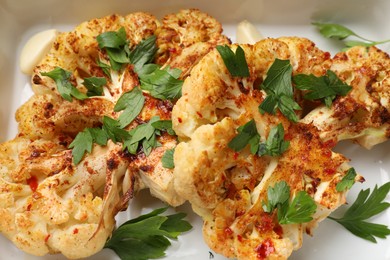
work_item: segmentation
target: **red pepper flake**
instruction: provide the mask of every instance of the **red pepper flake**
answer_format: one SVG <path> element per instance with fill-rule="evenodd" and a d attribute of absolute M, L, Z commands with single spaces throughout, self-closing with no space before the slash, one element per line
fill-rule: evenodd
<path fill-rule="evenodd" d="M 203 118 L 203 116 L 198 110 L 196 113 L 199 117 L 199 118 Z"/>
<path fill-rule="evenodd" d="M 236 215 L 235 213 L 236 218 L 241 216 L 245 214 L 245 210 L 239 210 L 241 211 L 236 211 Z"/>
<path fill-rule="evenodd" d="M 238 159 L 239 153 L 237 152 L 236 151 L 233 155 L 233 159 L 236 160 Z"/>
<path fill-rule="evenodd" d="M 73 234 L 77 234 L 79 231 L 76 227 L 73 231 Z"/>
<path fill-rule="evenodd" d="M 286 141 L 290 141 L 294 138 L 293 137 L 291 133 L 286 133 L 284 137 L 284 138 Z"/>
<path fill-rule="evenodd" d="M 27 209 L 25 210 L 30 211 L 31 210 L 32 204 L 28 204 Z"/>
<path fill-rule="evenodd" d="M 278 238 L 282 238 L 283 236 L 283 230 L 281 226 L 282 225 L 275 225 L 273 229 L 273 231 L 280 237 Z"/>
<path fill-rule="evenodd" d="M 326 148 L 330 148 L 328 149 L 334 148 L 337 144 L 336 140 L 331 139 L 323 143 L 323 146 Z"/>
<path fill-rule="evenodd" d="M 182 120 L 179 116 L 178 121 L 180 123 L 182 123 Z"/>
<path fill-rule="evenodd" d="M 329 52 L 325 52 L 324 55 L 325 60 L 326 59 L 330 59 L 331 58 L 331 54 Z"/>
<path fill-rule="evenodd" d="M 227 227 L 224 231 L 226 235 L 231 236 L 233 234 L 233 230 L 231 228 Z"/>
<path fill-rule="evenodd" d="M 168 49 L 170 53 L 177 53 L 177 49 L 175 48 L 170 48 Z"/>
<path fill-rule="evenodd" d="M 257 254 L 257 258 L 261 260 L 265 259 L 271 254 L 274 252 L 275 252 L 275 248 L 271 239 L 269 238 L 268 238 L 264 240 L 262 244 L 255 248 L 255 250 Z"/>
<path fill-rule="evenodd" d="M 47 243 L 50 237 L 50 234 L 48 234 L 45 238 L 44 240 L 46 244 Z"/>
<path fill-rule="evenodd" d="M 256 225 L 257 230 L 261 233 L 265 233 L 270 231 L 273 230 L 274 225 L 272 216 L 268 214 L 263 214 L 261 217 L 260 223 Z"/>
<path fill-rule="evenodd" d="M 33 192 L 35 192 L 38 186 L 38 180 L 35 176 L 31 176 L 27 181 L 27 183 L 30 187 Z"/>
<path fill-rule="evenodd" d="M 322 154 L 326 157 L 330 158 L 332 155 L 332 151 L 329 149 L 324 149 L 322 152 Z"/>
<path fill-rule="evenodd" d="M 324 172 L 328 175 L 334 175 L 336 171 L 336 169 L 334 168 L 328 168 L 324 169 Z"/>
<path fill-rule="evenodd" d="M 241 235 L 237 235 L 237 238 L 239 242 L 243 242 L 243 237 Z"/>

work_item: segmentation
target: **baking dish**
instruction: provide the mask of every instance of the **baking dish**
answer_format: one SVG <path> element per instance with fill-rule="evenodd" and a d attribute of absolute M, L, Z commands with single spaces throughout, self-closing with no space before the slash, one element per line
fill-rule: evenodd
<path fill-rule="evenodd" d="M 235 42 L 235 24 L 245 19 L 252 21 L 265 37 L 274 37 L 295 35 L 311 39 L 322 49 L 335 53 L 343 47 L 339 42 L 322 38 L 310 23 L 314 21 L 330 21 L 343 24 L 370 39 L 381 40 L 390 37 L 390 29 L 387 18 L 390 13 L 390 2 L 385 0 L 368 1 L 358 0 L 336 1 L 284 0 L 264 1 L 256 0 L 240 1 L 182 1 L 178 0 L 162 1 L 133 1 L 128 3 L 119 0 L 109 1 L 57 1 L 41 0 L 33 1 L 21 0 L 17 1 L 0 0 L 0 32 L 2 36 L 0 43 L 0 76 L 2 80 L 0 100 L 1 111 L 0 116 L 0 141 L 8 140 L 14 137 L 17 131 L 14 115 L 18 106 L 28 98 L 30 78 L 20 72 L 18 62 L 21 49 L 29 37 L 40 31 L 47 29 L 70 30 L 74 26 L 86 20 L 115 13 L 124 14 L 136 11 L 146 11 L 160 17 L 168 13 L 175 12 L 182 8 L 198 8 L 217 18 L 223 24 L 225 33 Z M 291 259 L 341 259 L 345 258 L 364 259 L 390 259 L 390 240 L 379 240 L 377 244 L 370 243 L 352 235 L 336 223 L 325 220 L 315 232 L 313 238 L 306 236 L 302 249 L 292 254 Z M 385 143 L 377 146 L 369 151 L 349 142 L 342 142 L 336 147 L 337 151 L 352 159 L 351 165 L 366 178 L 366 183 L 355 185 L 347 199 L 352 202 L 360 189 L 382 184 L 390 180 L 390 143 Z M 184 235 L 169 249 L 167 259 L 208 259 L 213 255 L 215 259 L 224 259 L 210 251 L 201 238 L 201 220 L 192 213 L 189 205 L 184 205 L 178 210 L 186 211 L 194 229 Z M 161 203 L 149 197 L 148 191 L 141 193 L 142 201 L 138 199 L 131 202 L 130 209 L 117 217 L 119 223 L 162 205 Z M 0 259 L 63 259 L 63 256 L 48 256 L 41 258 L 26 255 L 16 248 L 4 237 L 0 236 Z M 111 251 L 105 250 L 89 259 L 118 259 Z M 390 225 L 390 212 L 388 211 L 372 221 Z M 390 45 L 381 45 L 382 50 L 390 52 Z"/>

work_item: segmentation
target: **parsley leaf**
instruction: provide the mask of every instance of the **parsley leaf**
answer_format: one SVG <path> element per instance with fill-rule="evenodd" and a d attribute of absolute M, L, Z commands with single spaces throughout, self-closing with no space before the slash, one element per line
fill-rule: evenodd
<path fill-rule="evenodd" d="M 75 138 L 69 146 L 69 148 L 74 148 L 72 149 L 73 163 L 77 165 L 82 159 L 85 153 L 86 152 L 91 153 L 92 149 L 93 139 L 91 132 L 87 128 L 80 132 L 79 132 Z"/>
<path fill-rule="evenodd" d="M 161 69 L 160 65 L 152 64 L 147 64 L 142 67 L 138 72 L 138 77 L 139 75 L 141 85 L 141 89 L 148 91 L 150 95 L 156 98 L 164 100 L 169 99 L 177 99 L 181 97 L 181 93 L 183 82 L 184 81 L 179 79 L 181 71 L 177 69 L 171 69 L 168 67 Z"/>
<path fill-rule="evenodd" d="M 292 67 L 289 60 L 285 60 L 275 59 L 274 63 L 272 64 L 267 73 L 267 76 L 261 86 L 261 87 L 267 94 L 266 98 L 262 102 L 259 107 L 259 111 L 262 113 L 266 112 L 271 114 L 275 114 L 277 108 L 279 108 L 280 112 L 286 116 L 290 120 L 294 122 L 298 122 L 298 118 L 294 110 L 301 110 L 300 106 L 295 101 L 293 98 L 293 91 L 291 79 L 292 71 Z"/>
<path fill-rule="evenodd" d="M 153 35 L 143 40 L 130 52 L 129 57 L 130 61 L 134 66 L 137 73 L 141 70 L 142 66 L 146 64 L 151 62 L 153 60 L 158 48 L 157 49 L 156 42 L 156 37 L 157 36 Z"/>
<path fill-rule="evenodd" d="M 161 135 L 161 131 L 167 131 L 168 134 L 173 135 L 175 134 L 171 127 L 172 127 L 172 122 L 169 120 L 159 120 L 159 116 L 153 116 L 147 123 L 139 125 L 135 128 L 130 131 L 129 133 L 131 137 L 124 141 L 124 148 L 127 148 L 131 154 L 136 154 L 141 143 L 142 145 L 143 151 L 147 156 L 151 153 L 152 149 L 160 146 L 161 145 L 157 140 L 157 136 Z"/>
<path fill-rule="evenodd" d="M 119 98 L 114 108 L 115 113 L 116 112 L 121 111 L 123 110 L 118 119 L 121 128 L 125 127 L 133 121 L 138 115 L 141 111 L 144 105 L 145 98 L 141 90 L 137 87 L 136 87 L 132 89 L 132 90 L 125 93 Z"/>
<path fill-rule="evenodd" d="M 284 129 L 282 124 L 279 124 L 271 129 L 268 137 L 265 143 L 260 143 L 260 135 L 258 134 L 255 122 L 253 118 L 252 120 L 237 129 L 238 133 L 228 144 L 228 147 L 236 151 L 240 151 L 246 147 L 249 143 L 251 154 L 257 154 L 260 156 L 266 155 L 273 156 L 278 156 L 285 152 L 289 146 L 289 141 L 284 141 Z"/>
<path fill-rule="evenodd" d="M 268 187 L 267 194 L 268 198 L 268 202 L 266 204 L 263 200 L 263 210 L 268 213 L 272 213 L 277 207 L 277 216 L 279 224 L 284 224 L 303 223 L 311 221 L 313 219 L 312 216 L 315 212 L 317 207 L 313 199 L 309 195 L 306 191 L 299 191 L 290 204 L 289 202 L 290 194 L 290 188 L 285 181 L 280 181 L 273 186 L 275 187 Z"/>
<path fill-rule="evenodd" d="M 344 42 L 346 46 L 346 47 L 361 46 L 369 47 L 385 43 L 390 42 L 390 39 L 382 41 L 373 41 L 365 38 L 357 34 L 353 31 L 346 27 L 342 25 L 333 23 L 327 23 L 313 22 L 312 24 L 317 27 L 320 32 L 324 37 L 329 38 L 334 38 L 338 40 L 343 40 L 349 37 L 354 37 L 360 39 L 359 41 L 353 40 L 355 41 L 346 41 Z"/>
<path fill-rule="evenodd" d="M 161 161 L 164 168 L 173 169 L 175 167 L 174 162 L 174 156 L 175 148 L 167 150 L 166 150 L 163 156 L 162 157 Z"/>
<path fill-rule="evenodd" d="M 223 46 L 219 45 L 215 47 L 223 59 L 225 65 L 233 77 L 249 77 L 250 75 L 248 66 L 245 58 L 245 54 L 243 49 L 239 46 L 237 48 L 235 53 L 231 50 L 229 46 L 225 45 Z"/>
<path fill-rule="evenodd" d="M 98 128 L 86 128 L 81 132 L 79 132 L 75 138 L 69 146 L 69 148 L 73 148 L 72 151 L 73 162 L 77 165 L 82 159 L 85 153 L 86 152 L 91 153 L 93 143 L 96 143 L 100 145 L 106 145 L 107 141 L 108 138 L 106 134 L 102 129 Z"/>
<path fill-rule="evenodd" d="M 346 190 L 351 188 L 355 182 L 356 172 L 354 168 L 350 168 L 347 172 L 346 174 L 338 184 L 337 182 L 336 189 L 338 192 L 342 192 Z"/>
<path fill-rule="evenodd" d="M 165 256 L 165 251 L 171 244 L 169 239 L 176 239 L 182 233 L 191 229 L 192 227 L 188 222 L 182 219 L 186 216 L 184 213 L 179 213 L 168 216 L 161 216 L 160 214 L 166 211 L 167 207 L 161 209 L 157 209 L 149 213 L 128 221 L 123 224 L 114 231 L 110 239 L 106 243 L 104 247 L 112 249 L 122 260 L 142 260 L 159 258 Z"/>
<path fill-rule="evenodd" d="M 128 56 L 130 52 L 126 35 L 125 27 L 121 27 L 117 32 L 111 31 L 105 32 L 97 36 L 96 39 L 98 43 L 99 48 L 105 49 L 109 58 L 112 70 L 118 71 L 121 69 L 123 64 L 129 63 L 129 59 Z"/>
<path fill-rule="evenodd" d="M 264 155 L 274 156 L 278 156 L 285 152 L 288 148 L 290 144 L 290 142 L 284 140 L 284 130 L 283 126 L 280 122 L 276 127 L 273 127 L 270 131 L 267 139 L 265 143 L 260 143 L 258 154 L 261 156 Z"/>
<path fill-rule="evenodd" d="M 160 121 L 153 122 L 152 125 L 155 129 L 166 131 L 169 135 L 176 135 L 172 127 L 172 121 L 170 120 L 158 120 Z"/>
<path fill-rule="evenodd" d="M 88 97 L 93 96 L 102 96 L 103 92 L 103 86 L 107 84 L 107 82 L 106 78 L 102 77 L 91 77 L 87 78 L 84 78 L 84 82 L 82 83 L 87 89 L 88 90 L 87 95 Z"/>
<path fill-rule="evenodd" d="M 98 59 L 96 62 L 97 62 L 97 64 L 102 70 L 105 75 L 111 79 L 110 68 L 111 67 L 107 64 Z"/>
<path fill-rule="evenodd" d="M 310 221 L 313 219 L 312 216 L 315 212 L 317 208 L 317 206 L 312 197 L 305 191 L 299 191 L 291 203 L 286 202 L 282 204 L 278 204 L 278 210 L 277 214 L 279 223 L 282 224 L 305 223 Z"/>
<path fill-rule="evenodd" d="M 263 200 L 263 208 L 265 212 L 270 213 L 276 208 L 278 204 L 282 204 L 286 202 L 289 199 L 290 195 L 290 188 L 285 181 L 280 181 L 273 186 L 275 187 L 269 187 L 267 191 L 268 201 L 266 204 Z"/>
<path fill-rule="evenodd" d="M 288 96 L 293 96 L 293 90 L 291 80 L 292 71 L 293 69 L 291 65 L 289 60 L 285 60 L 275 59 L 274 63 L 272 64 L 267 73 L 267 77 L 262 84 L 261 88 L 270 93 L 278 96 L 279 95 L 284 94 Z"/>
<path fill-rule="evenodd" d="M 103 120 L 103 126 L 102 128 L 106 134 L 108 138 L 112 140 L 115 143 L 119 142 L 123 142 L 129 139 L 131 137 L 130 136 L 129 132 L 123 129 L 118 121 L 114 119 L 104 115 Z"/>
<path fill-rule="evenodd" d="M 327 38 L 333 38 L 337 39 L 342 40 L 350 36 L 357 36 L 357 34 L 353 32 L 353 31 L 344 26 L 339 24 L 329 23 L 325 23 L 313 22 L 312 24 L 317 27 L 321 34 Z"/>
<path fill-rule="evenodd" d="M 293 82 L 295 83 L 295 87 L 301 90 L 308 90 L 309 92 L 304 95 L 304 99 L 311 100 L 321 99 L 325 103 L 327 107 L 331 106 L 332 102 L 338 94 L 340 96 L 344 96 L 353 88 L 345 83 L 341 81 L 333 71 L 327 69 L 326 75 L 324 76 L 317 77 L 312 74 L 308 75 L 302 74 L 295 75 L 293 78 Z"/>
<path fill-rule="evenodd" d="M 337 218 L 330 216 L 328 218 L 337 222 L 343 226 L 352 233 L 357 236 L 372 242 L 376 243 L 375 237 L 384 238 L 390 234 L 390 230 L 387 226 L 379 224 L 367 222 L 368 219 L 384 211 L 390 207 L 390 203 L 384 201 L 390 190 L 390 182 L 388 182 L 378 188 L 376 185 L 370 196 L 370 189 L 362 190 L 360 191 L 356 200 L 348 209 L 341 218 Z"/>
<path fill-rule="evenodd" d="M 79 91 L 70 81 L 70 80 L 72 73 L 59 67 L 56 67 L 55 69 L 49 72 L 42 72 L 41 75 L 43 76 L 47 76 L 51 78 L 55 81 L 59 94 L 66 100 L 70 102 L 72 101 L 72 96 L 77 99 L 82 100 L 83 100 L 89 97 L 85 94 Z"/>
<path fill-rule="evenodd" d="M 127 44 L 127 40 L 125 28 L 121 27 L 117 32 L 113 31 L 109 31 L 102 33 L 96 37 L 96 39 L 98 43 L 99 48 L 103 49 L 104 48 L 108 48 L 119 49 L 123 47 L 123 46 Z"/>
<path fill-rule="evenodd" d="M 252 120 L 237 129 L 238 130 L 238 134 L 228 143 L 228 147 L 234 150 L 235 151 L 240 151 L 245 148 L 249 143 L 250 147 L 250 150 L 252 154 L 256 154 L 259 148 L 260 135 L 258 134 L 255 122 L 253 118 Z"/>
<path fill-rule="evenodd" d="M 151 125 L 159 120 L 159 116 L 153 116 L 148 123 L 142 124 L 131 130 L 130 133 L 131 137 L 124 141 L 124 148 L 127 148 L 131 154 L 136 154 L 140 144 L 142 143 L 143 151 L 147 157 L 153 148 L 157 147 L 160 145 L 157 141 L 156 136 L 160 134 L 159 130 L 156 129 Z"/>

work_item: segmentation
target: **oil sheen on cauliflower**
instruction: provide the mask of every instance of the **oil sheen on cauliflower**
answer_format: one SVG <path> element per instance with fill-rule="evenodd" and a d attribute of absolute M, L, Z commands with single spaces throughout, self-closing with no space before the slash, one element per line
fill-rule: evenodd
<path fill-rule="evenodd" d="M 299 113 L 299 118 L 310 112 L 308 116 L 293 124 L 277 111 L 275 115 L 259 113 L 258 106 L 266 98 L 266 93 L 258 87 L 264 80 L 269 68 L 276 58 L 284 60 L 289 59 L 293 69 L 293 75 L 301 73 L 319 76 L 324 75 L 328 69 L 334 70 L 340 78 L 352 85 L 353 89 L 346 97 L 336 99 L 329 113 L 337 113 L 335 107 L 342 104 L 342 99 L 357 99 L 355 93 L 361 91 L 363 82 L 356 80 L 348 80 L 349 77 L 366 77 L 367 69 L 361 68 L 362 72 L 347 58 L 357 52 L 362 53 L 361 62 L 370 62 L 372 54 L 383 55 L 379 50 L 372 48 L 367 52 L 359 48 L 352 49 L 346 53 L 337 54 L 333 60 L 329 53 L 321 51 L 310 40 L 294 37 L 289 38 L 269 39 L 262 40 L 253 45 L 240 45 L 244 50 L 250 73 L 250 77 L 244 78 L 231 76 L 218 52 L 214 50 L 207 55 L 192 69 L 191 74 L 185 81 L 183 87 L 183 95 L 178 101 L 173 110 L 172 117 L 174 129 L 183 142 L 179 143 L 174 154 L 174 182 L 177 192 L 191 203 L 193 208 L 204 220 L 203 233 L 206 243 L 216 252 L 230 258 L 247 259 L 287 259 L 293 251 L 301 248 L 303 232 L 311 234 L 320 221 L 345 202 L 345 192 L 337 192 L 336 187 L 349 168 L 348 159 L 332 150 L 334 142 L 329 142 L 328 133 L 321 128 L 330 122 L 311 119 L 322 115 L 319 103 L 308 104 L 301 99 L 302 93 L 296 91 L 295 96 L 296 100 L 304 109 Z M 294 197 L 299 191 L 306 191 L 315 201 L 317 209 L 311 222 L 298 224 L 279 224 L 276 215 L 265 213 L 261 203 L 267 200 L 267 189 L 283 179 L 291 188 L 290 196 Z M 267 137 L 271 128 L 281 123 L 285 131 L 285 139 L 290 141 L 290 145 L 286 152 L 276 157 L 252 155 L 248 146 L 240 152 L 236 152 L 228 147 L 228 143 L 237 135 L 237 128 L 254 119 L 263 143 Z M 387 69 L 379 58 L 373 73 L 376 77 L 371 77 L 372 89 L 367 95 L 379 101 L 386 97 L 377 89 L 384 86 L 383 73 Z M 334 129 L 328 130 L 337 137 L 341 134 Z M 362 100 L 361 104 L 366 110 L 370 109 Z M 354 123 L 351 115 L 345 122 Z M 269 248 L 265 255 L 261 248 Z M 237 45 L 230 46 L 235 51 Z"/>
<path fill-rule="evenodd" d="M 19 127 L 19 132 L 13 140 L 0 144 L 0 232 L 7 237 L 18 247 L 28 253 L 40 256 L 50 253 L 61 253 L 68 258 L 82 258 L 92 255 L 101 250 L 114 228 L 116 212 L 126 209 L 128 202 L 139 189 L 150 188 L 151 193 L 171 205 L 176 206 L 185 202 L 173 189 L 173 170 L 162 167 L 161 158 L 166 150 L 174 147 L 177 142 L 174 137 L 164 134 L 157 139 L 162 144 L 147 156 L 142 152 L 133 155 L 123 150 L 122 144 L 109 141 L 105 147 L 94 145 L 92 153 L 86 154 L 83 160 L 76 166 L 72 161 L 72 153 L 68 147 L 78 133 L 88 127 L 101 127 L 103 115 L 116 118 L 120 115 L 112 109 L 119 97 L 139 84 L 138 78 L 130 64 L 118 72 L 112 70 L 109 78 L 97 64 L 98 59 L 109 65 L 108 55 L 99 48 L 96 38 L 99 34 L 109 31 L 118 31 L 121 27 L 125 28 L 130 49 L 149 36 L 156 35 L 158 51 L 155 63 L 181 69 L 183 78 L 197 61 L 217 44 L 225 44 L 230 42 L 222 33 L 221 25 L 213 18 L 195 9 L 189 9 L 165 16 L 161 23 L 152 15 L 145 13 L 133 13 L 126 16 L 113 15 L 85 22 L 76 27 L 74 31 L 59 33 L 49 52 L 35 68 L 32 77 L 33 96 L 17 110 L 16 117 Z M 57 67 L 72 72 L 72 83 L 82 92 L 87 92 L 81 81 L 86 77 L 106 77 L 108 83 L 104 88 L 104 96 L 92 97 L 82 101 L 75 99 L 71 102 L 64 100 L 59 94 L 53 79 L 40 75 Z M 126 128 L 129 130 L 146 121 L 157 115 L 162 119 L 170 120 L 173 102 L 156 99 L 145 92 L 145 106 L 137 118 Z"/>

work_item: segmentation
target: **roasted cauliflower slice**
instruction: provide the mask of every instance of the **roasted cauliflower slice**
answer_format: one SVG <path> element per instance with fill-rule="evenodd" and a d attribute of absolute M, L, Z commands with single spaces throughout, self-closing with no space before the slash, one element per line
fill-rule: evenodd
<path fill-rule="evenodd" d="M 120 210 L 121 200 L 120 194 L 122 178 L 126 171 L 127 161 L 121 156 L 122 150 L 120 146 L 110 143 L 105 147 L 95 147 L 88 160 L 76 166 L 72 164 L 72 158 L 71 151 L 64 149 L 59 140 L 42 140 L 31 141 L 22 137 L 18 137 L 1 145 L 1 169 L 0 192 L 3 202 L 0 208 L 0 212 L 4 217 L 0 225 L 0 231 L 21 249 L 31 254 L 43 256 L 48 253 L 62 253 L 69 258 L 80 258 L 88 256 L 102 248 L 110 235 L 115 224 L 114 216 Z"/>
<path fill-rule="evenodd" d="M 157 137 L 160 146 L 152 150 L 148 157 L 142 149 L 138 149 L 136 154 L 131 154 L 119 143 L 108 142 L 107 146 L 94 145 L 91 153 L 85 155 L 83 160 L 77 165 L 73 163 L 72 152 L 68 147 L 78 133 L 88 127 L 102 127 L 104 115 L 116 120 L 122 112 L 114 112 L 114 106 L 121 95 L 139 85 L 139 79 L 132 64 L 125 65 L 120 71 L 110 70 L 109 76 L 98 63 L 110 64 L 109 57 L 105 50 L 98 47 L 97 36 L 104 32 L 117 31 L 124 27 L 130 50 L 148 36 L 156 35 L 158 52 L 155 61 L 163 67 L 179 68 L 184 71 L 181 78 L 185 78 L 190 68 L 206 53 L 204 45 L 209 50 L 218 43 L 229 43 L 228 39 L 222 35 L 221 25 L 213 18 L 197 10 L 193 9 L 169 15 L 161 23 L 152 15 L 139 12 L 125 16 L 113 15 L 85 22 L 76 27 L 74 31 L 59 33 L 49 52 L 35 68 L 32 77 L 32 87 L 34 95 L 17 110 L 16 119 L 19 125 L 19 132 L 16 138 L 0 145 L 0 212 L 4 217 L 0 222 L 0 232 L 10 239 L 15 245 L 28 253 L 41 256 L 50 253 L 62 253 L 68 258 L 81 258 L 89 256 L 101 250 L 115 226 L 115 216 L 119 210 L 126 209 L 128 202 L 140 189 L 149 188 L 153 195 L 173 206 L 181 205 L 185 200 L 178 195 L 173 186 L 173 170 L 162 167 L 161 159 L 165 151 L 176 146 L 177 142 L 176 138 L 165 133 Z M 82 83 L 86 77 L 105 77 L 107 81 L 102 96 L 95 96 L 82 100 L 75 99 L 69 101 L 62 98 L 54 80 L 43 74 L 58 67 L 72 73 L 68 81 L 83 94 L 88 90 Z M 162 100 L 152 97 L 150 93 L 144 91 L 144 107 L 134 121 L 125 128 L 129 131 L 157 116 L 163 120 L 170 120 L 174 101 Z M 165 60 L 167 47 L 172 45 L 176 46 L 179 55 Z M 178 33 L 174 39 L 164 36 L 167 30 Z M 188 20 L 185 25 L 192 29 L 190 34 L 183 25 L 183 20 Z"/>
<path fill-rule="evenodd" d="M 276 58 L 290 60 L 293 68 L 293 74 L 300 73 L 323 75 L 331 66 L 331 59 L 329 53 L 321 51 L 310 40 L 293 37 L 292 38 L 266 39 L 252 45 L 239 45 L 244 51 L 250 73 L 249 77 L 244 78 L 231 76 L 218 52 L 214 50 L 207 55 L 192 69 L 191 74 L 184 82 L 183 93 L 173 110 L 172 117 L 174 129 L 183 142 L 179 143 L 174 154 L 174 182 L 177 192 L 191 203 L 193 209 L 204 219 L 203 236 L 211 249 L 230 258 L 247 259 L 287 259 L 294 250 L 301 248 L 303 232 L 311 234 L 314 227 L 334 210 L 345 202 L 345 192 L 337 192 L 336 185 L 349 170 L 348 159 L 341 155 L 333 152 L 327 142 L 323 142 L 316 127 L 309 123 L 292 123 L 279 112 L 274 115 L 259 112 L 258 106 L 265 99 L 266 93 L 258 87 L 264 79 L 269 68 Z M 267 201 L 267 190 L 283 179 L 290 187 L 290 197 L 294 198 L 300 191 L 305 191 L 315 202 L 317 209 L 312 221 L 306 223 L 280 225 L 275 214 L 264 212 L 263 203 Z M 261 143 L 265 141 L 273 127 L 282 123 L 285 133 L 285 138 L 290 141 L 289 149 L 280 156 L 273 157 L 253 155 L 248 147 L 237 153 L 227 145 L 237 134 L 237 128 L 254 119 Z M 237 44 L 230 47 L 235 51 Z"/>
<path fill-rule="evenodd" d="M 312 111 L 302 119 L 302 122 L 314 124 L 320 131 L 320 135 L 323 140 L 335 143 L 341 140 L 350 139 L 354 140 L 362 146 L 368 149 L 379 143 L 386 141 L 390 135 L 390 107 L 389 102 L 390 80 L 390 58 L 388 54 L 375 47 L 354 47 L 346 51 L 336 54 L 332 61 L 331 69 L 345 82 L 352 86 L 352 90 L 344 97 L 338 97 L 333 103 L 331 107 L 321 106 Z"/>

